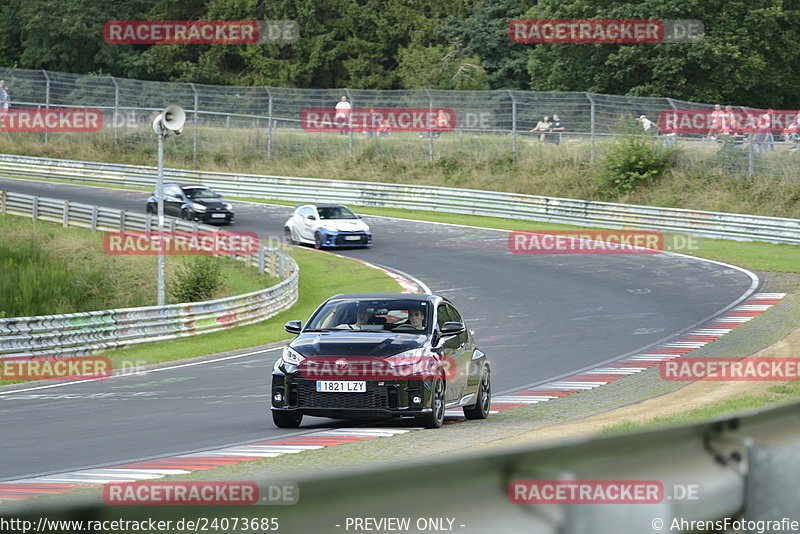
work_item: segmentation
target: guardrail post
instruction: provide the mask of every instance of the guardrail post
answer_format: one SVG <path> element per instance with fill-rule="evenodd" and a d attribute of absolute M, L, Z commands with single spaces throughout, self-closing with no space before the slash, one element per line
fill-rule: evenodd
<path fill-rule="evenodd" d="M 258 268 L 259 274 L 264 274 L 265 270 L 265 259 L 264 255 L 266 247 L 262 245 L 258 250 Z"/>
<path fill-rule="evenodd" d="M 281 279 L 285 279 L 286 277 L 286 260 L 285 258 L 282 254 L 279 258 L 279 275 Z"/>
<path fill-rule="evenodd" d="M 194 107 L 193 114 L 194 118 L 193 125 L 193 162 L 196 162 L 197 157 L 198 139 L 198 131 L 199 117 L 198 113 L 199 101 L 199 96 L 193 83 L 189 83 L 190 86 L 193 92 L 194 96 Z"/>
<path fill-rule="evenodd" d="M 120 211 L 119 222 L 119 227 L 120 231 L 125 231 L 126 219 L 126 213 L 125 209 Z"/>
<path fill-rule="evenodd" d="M 93 231 L 97 231 L 98 215 L 99 209 L 97 205 L 92 207 L 91 222 L 91 228 Z"/>
<path fill-rule="evenodd" d="M 264 87 L 268 95 L 268 128 L 267 151 L 267 156 L 270 161 L 272 158 L 272 152 L 273 130 L 273 100 L 271 92 L 269 87 Z"/>
<path fill-rule="evenodd" d="M 515 163 L 517 159 L 517 112 L 516 101 L 512 92 L 508 89 L 508 93 L 511 99 L 512 103 L 512 158 Z"/>
<path fill-rule="evenodd" d="M 276 277 L 276 260 L 275 262 L 276 254 L 276 249 L 270 246 L 269 252 L 270 256 L 269 263 L 269 272 L 271 277 Z"/>
<path fill-rule="evenodd" d="M 48 74 L 46 70 L 42 70 L 46 81 L 46 88 L 45 109 L 49 111 L 50 101 L 50 79 Z M 44 143 L 47 144 L 48 142 L 48 129 L 47 124 L 45 124 L 44 139 Z"/>
<path fill-rule="evenodd" d="M 346 94 L 351 105 L 351 112 L 348 116 L 348 123 L 349 145 L 349 154 L 351 158 L 353 155 L 353 145 L 354 143 L 352 127 L 352 118 L 354 109 L 354 102 L 351 95 L 349 89 L 345 89 Z"/>
<path fill-rule="evenodd" d="M 429 127 L 428 131 L 429 145 L 429 162 L 433 162 L 433 130 Z M 425 92 L 428 98 L 429 104 L 429 111 L 428 118 L 432 117 L 432 109 L 433 107 L 432 102 L 432 98 L 428 89 L 424 89 Z"/>
<path fill-rule="evenodd" d="M 119 87 L 115 77 L 111 76 L 111 79 L 113 83 L 115 88 L 114 111 L 113 117 L 114 125 L 113 123 L 114 133 L 114 146 L 118 145 L 118 129 L 119 95 Z"/>
<path fill-rule="evenodd" d="M 67 228 L 69 227 L 69 201 L 64 201 L 63 206 L 63 208 L 62 227 Z"/>
<path fill-rule="evenodd" d="M 6 214 L 7 210 L 7 192 L 6 190 L 2 190 L 0 194 L 0 212 L 4 215 Z"/>
<path fill-rule="evenodd" d="M 595 135 L 596 122 L 595 117 L 595 102 L 589 93 L 584 93 L 590 102 L 590 114 L 591 148 L 590 161 L 594 164 L 596 156 Z"/>
<path fill-rule="evenodd" d="M 39 199 L 38 195 L 33 198 L 32 209 L 32 221 L 35 222 L 38 220 L 38 215 Z"/>

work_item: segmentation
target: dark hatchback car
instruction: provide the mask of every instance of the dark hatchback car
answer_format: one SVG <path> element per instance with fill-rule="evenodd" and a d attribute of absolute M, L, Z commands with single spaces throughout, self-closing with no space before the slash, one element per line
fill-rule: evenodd
<path fill-rule="evenodd" d="M 223 200 L 217 193 L 205 186 L 196 184 L 177 184 L 172 183 L 163 185 L 164 197 L 164 213 L 168 216 L 178 217 L 187 220 L 208 223 L 219 223 L 232 224 L 235 220 L 231 204 Z M 157 214 L 157 199 L 155 191 L 148 199 L 145 212 L 152 214 Z"/>
<path fill-rule="evenodd" d="M 445 298 L 434 295 L 399 294 L 344 294 L 331 297 L 315 311 L 305 326 L 299 320 L 286 323 L 286 331 L 299 335 L 283 351 L 282 357 L 275 363 L 272 375 L 272 416 L 277 427 L 292 428 L 300 426 L 304 415 L 348 419 L 410 418 L 418 421 L 430 429 L 443 425 L 445 408 L 461 407 L 468 419 L 483 419 L 488 416 L 491 396 L 490 366 L 486 356 L 475 345 L 474 333 L 468 329 L 456 308 Z"/>

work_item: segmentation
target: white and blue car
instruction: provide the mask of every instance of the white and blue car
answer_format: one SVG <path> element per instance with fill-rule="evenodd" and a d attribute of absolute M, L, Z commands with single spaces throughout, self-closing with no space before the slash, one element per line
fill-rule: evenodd
<path fill-rule="evenodd" d="M 346 206 L 331 204 L 306 204 L 297 206 L 293 214 L 285 224 L 285 236 L 288 243 L 296 243 L 313 244 L 316 248 L 355 247 L 372 247 L 372 235 L 368 225 L 357 215 Z"/>

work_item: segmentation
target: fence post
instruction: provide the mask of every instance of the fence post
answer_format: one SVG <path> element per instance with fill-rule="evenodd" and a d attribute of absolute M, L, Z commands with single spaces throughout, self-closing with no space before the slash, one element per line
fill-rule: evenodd
<path fill-rule="evenodd" d="M 593 164 L 595 162 L 596 154 L 595 137 L 596 129 L 595 106 L 595 102 L 589 93 L 584 93 L 590 102 L 590 119 L 591 153 L 590 160 Z"/>
<path fill-rule="evenodd" d="M 265 270 L 265 261 L 264 254 L 267 247 L 263 245 L 259 247 L 258 254 L 258 270 L 259 274 L 264 274 Z"/>
<path fill-rule="evenodd" d="M 194 118 L 193 125 L 193 162 L 196 162 L 197 157 L 198 139 L 198 129 L 199 117 L 198 113 L 199 101 L 199 97 L 194 84 L 190 82 L 190 86 L 193 92 L 194 96 L 194 107 L 193 114 Z"/>
<path fill-rule="evenodd" d="M 353 145 L 354 143 L 352 127 L 352 119 L 354 108 L 354 103 L 349 89 L 345 89 L 345 91 L 351 106 L 351 111 L 348 115 L 348 122 L 349 146 L 349 154 L 351 158 L 353 155 Z"/>
<path fill-rule="evenodd" d="M 98 218 L 98 214 L 99 210 L 98 206 L 93 206 L 92 209 L 91 228 L 94 232 L 95 231 L 97 230 Z"/>
<path fill-rule="evenodd" d="M 46 88 L 45 109 L 49 111 L 50 101 L 50 79 L 48 74 L 46 70 L 42 70 L 45 77 L 46 83 Z M 48 128 L 45 123 L 44 139 L 44 143 L 47 144 L 49 135 Z"/>
<path fill-rule="evenodd" d="M 508 92 L 512 102 L 512 157 L 514 162 L 518 161 L 517 160 L 517 113 L 516 100 L 510 89 Z"/>
<path fill-rule="evenodd" d="M 429 127 L 428 131 L 429 145 L 429 162 L 433 162 L 433 130 Z M 428 98 L 429 104 L 429 112 L 428 117 L 430 118 L 432 115 L 432 109 L 433 107 L 432 102 L 432 98 L 429 89 L 424 89 L 425 92 Z"/>
<path fill-rule="evenodd" d="M 271 92 L 269 87 L 265 87 L 269 98 L 268 103 L 268 128 L 267 151 L 267 156 L 270 161 L 272 158 L 272 152 L 273 130 L 273 100 Z"/>
<path fill-rule="evenodd" d="M 63 205 L 62 226 L 62 227 L 67 228 L 69 227 L 69 201 L 64 201 Z"/>
<path fill-rule="evenodd" d="M 7 212 L 7 192 L 8 191 L 4 190 L 0 193 L 0 211 L 4 216 Z"/>
<path fill-rule="evenodd" d="M 748 134 L 749 143 L 748 141 L 748 177 L 754 177 L 754 161 L 755 157 L 754 152 L 754 145 L 755 135 L 753 131 Z"/>
<path fill-rule="evenodd" d="M 38 215 L 39 199 L 38 195 L 33 198 L 32 211 L 32 221 L 35 222 L 38 220 Z"/>
<path fill-rule="evenodd" d="M 119 227 L 120 231 L 125 231 L 126 221 L 126 213 L 125 209 L 120 211 L 119 220 Z"/>
<path fill-rule="evenodd" d="M 118 145 L 118 123 L 119 101 L 119 90 L 118 83 L 115 78 L 116 77 L 111 76 L 111 79 L 114 85 L 115 89 L 114 110 L 113 116 L 114 126 L 113 124 L 114 132 L 114 146 Z"/>

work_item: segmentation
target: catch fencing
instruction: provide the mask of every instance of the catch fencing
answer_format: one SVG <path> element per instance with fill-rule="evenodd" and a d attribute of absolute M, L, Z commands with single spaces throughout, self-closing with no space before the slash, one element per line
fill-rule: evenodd
<path fill-rule="evenodd" d="M 74 356 L 145 342 L 158 341 L 209 333 L 263 321 L 289 308 L 298 300 L 298 266 L 292 258 L 275 247 L 261 243 L 254 254 L 237 257 L 262 272 L 281 279 L 279 283 L 259 291 L 208 301 L 169 305 L 107 310 L 68 314 L 0 319 L 0 358 L 43 356 L 47 355 Z M 101 231 L 156 231 L 157 219 L 149 215 L 17 193 L 3 190 L 0 194 L 0 213 L 28 217 L 35 221 L 41 220 L 60 223 L 65 227 L 81 227 Z M 216 227 L 168 218 L 167 231 L 198 232 L 219 231 Z"/>
<path fill-rule="evenodd" d="M 181 169 L 165 169 L 165 181 L 202 183 L 229 197 L 271 199 L 298 202 L 331 202 L 365 206 L 429 210 L 465 214 L 562 223 L 593 227 L 618 228 L 632 227 L 718 238 L 796 244 L 800 244 L 800 220 L 739 214 L 643 206 L 487 191 L 384 183 L 209 172 Z M 156 187 L 156 168 L 148 167 L 7 155 L 0 155 L 0 176 L 68 180 L 97 185 L 150 189 Z"/>
<path fill-rule="evenodd" d="M 97 108 L 104 112 L 104 127 L 99 135 L 113 138 L 113 142 L 141 142 L 152 134 L 149 127 L 156 114 L 169 104 L 179 105 L 187 111 L 186 135 L 170 143 L 170 150 L 197 158 L 199 151 L 214 152 L 223 146 L 272 159 L 306 156 L 330 158 L 379 154 L 433 160 L 446 156 L 517 157 L 537 143 L 538 133 L 530 131 L 544 115 L 559 114 L 566 130 L 547 139 L 552 142 L 562 141 L 579 149 L 569 157 L 596 160 L 599 141 L 619 134 L 621 120 L 645 115 L 656 123 L 661 112 L 690 109 L 712 109 L 714 105 L 666 98 L 607 95 L 593 93 L 497 90 L 491 91 L 318 89 L 220 86 L 190 83 L 161 82 L 21 69 L 0 68 L 0 75 L 8 84 L 12 108 Z M 424 109 L 435 115 L 440 109 L 453 110 L 456 119 L 452 131 L 438 136 L 433 132 L 390 132 L 387 137 L 378 137 L 375 132 L 320 132 L 303 130 L 300 115 L 306 109 L 332 109 L 346 95 L 353 109 Z M 798 150 L 798 144 L 778 137 L 776 155 L 763 144 L 742 143 L 734 148 L 704 139 L 705 134 L 682 134 L 674 139 L 691 148 L 701 163 L 689 158 L 687 164 L 712 165 L 734 173 L 776 172 L 797 177 L 797 164 L 788 149 Z M 45 144 L 54 136 L 72 134 L 41 132 Z M 735 105 L 736 111 L 749 109 Z"/>

